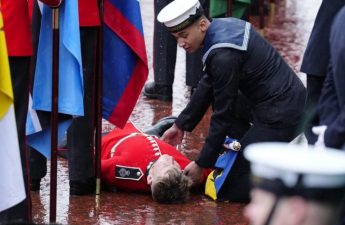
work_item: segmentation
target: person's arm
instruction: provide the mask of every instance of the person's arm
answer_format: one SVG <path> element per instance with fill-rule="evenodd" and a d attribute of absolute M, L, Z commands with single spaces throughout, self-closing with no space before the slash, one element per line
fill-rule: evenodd
<path fill-rule="evenodd" d="M 198 166 L 204 168 L 212 168 L 218 157 L 221 150 L 229 126 L 235 118 L 230 115 L 234 115 L 235 101 L 238 95 L 239 81 L 241 72 L 242 58 L 243 53 L 237 50 L 229 49 L 216 49 L 210 54 L 206 64 L 206 71 L 212 79 L 214 102 L 214 111 L 212 115 L 209 131 L 204 145 L 197 160 L 195 161 Z"/>
<path fill-rule="evenodd" d="M 212 86 L 212 82 L 209 76 L 205 74 L 200 81 L 190 101 L 185 108 L 179 115 L 175 122 L 175 123 L 181 130 L 186 131 L 192 131 L 201 120 L 211 103 L 213 98 Z"/>
<path fill-rule="evenodd" d="M 333 110 L 337 112 L 337 117 L 328 124 L 325 132 L 324 141 L 326 146 L 336 148 L 341 148 L 345 143 L 345 95 L 344 91 L 345 79 L 345 43 L 344 45 L 345 35 L 344 31 L 345 27 L 344 23 L 345 13 L 344 9 L 340 11 L 333 24 L 330 40 L 330 44 L 331 58 L 330 62 L 331 68 L 331 73 L 328 74 L 324 84 L 326 89 L 332 91 L 333 95 L 332 108 L 327 108 L 330 114 Z"/>
<path fill-rule="evenodd" d="M 209 76 L 205 75 L 200 81 L 198 85 L 197 89 L 194 93 L 191 100 L 186 107 L 180 114 L 176 120 L 174 125 L 170 128 L 163 134 L 161 139 L 166 142 L 173 146 L 175 146 L 181 143 L 184 135 L 184 131 L 192 131 L 198 123 L 199 123 L 209 107 L 212 100 L 212 82 Z"/>
<path fill-rule="evenodd" d="M 338 99 L 336 94 L 334 81 L 333 76 L 333 69 L 330 65 L 329 71 L 323 84 L 322 90 L 318 105 L 319 123 L 321 125 L 328 125 L 334 121 L 338 115 Z"/>
<path fill-rule="evenodd" d="M 214 111 L 211 118 L 211 122 L 208 135 L 205 143 L 199 155 L 197 160 L 193 161 L 186 166 L 184 173 L 193 180 L 193 186 L 200 184 L 203 178 L 202 175 L 204 168 L 214 168 L 214 165 L 223 147 L 222 147 L 229 125 L 235 119 L 230 115 L 234 114 L 235 101 L 237 97 L 239 84 L 240 72 L 240 66 L 242 63 L 242 55 L 240 51 L 229 49 L 218 49 L 212 51 L 206 63 L 206 71 L 209 76 L 213 91 L 214 101 Z"/>

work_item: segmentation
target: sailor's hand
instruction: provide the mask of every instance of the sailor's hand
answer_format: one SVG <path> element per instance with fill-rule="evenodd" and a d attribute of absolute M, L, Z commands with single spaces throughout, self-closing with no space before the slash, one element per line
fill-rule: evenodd
<path fill-rule="evenodd" d="M 227 136 L 226 137 L 224 143 L 223 142 L 223 147 L 226 149 L 237 151 L 239 151 L 241 148 L 241 144 L 235 139 L 231 138 Z"/>
<path fill-rule="evenodd" d="M 192 186 L 196 186 L 201 183 L 202 174 L 203 168 L 199 167 L 195 162 L 196 161 L 192 161 L 186 166 L 184 170 L 184 174 L 189 177 L 192 181 Z"/>
<path fill-rule="evenodd" d="M 174 125 L 166 131 L 164 133 L 160 139 L 175 147 L 179 144 L 181 144 L 184 135 L 184 131 L 177 127 L 176 124 L 172 124 Z"/>

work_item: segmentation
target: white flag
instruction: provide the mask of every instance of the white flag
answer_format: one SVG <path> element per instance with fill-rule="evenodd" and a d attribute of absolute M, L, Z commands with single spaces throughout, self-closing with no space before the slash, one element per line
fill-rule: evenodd
<path fill-rule="evenodd" d="M 5 37 L 3 30 L 3 25 L 1 11 L 0 12 L 0 212 L 5 210 L 19 203 L 24 200 L 26 196 L 25 192 L 21 162 L 19 148 L 17 130 L 16 126 L 13 102 L 13 94 L 6 46 Z"/>
<path fill-rule="evenodd" d="M 21 162 L 20 157 L 19 148 L 16 125 L 14 115 L 14 108 L 12 104 L 7 113 L 0 121 L 0 128 L 1 132 L 0 139 L 0 178 L 1 176 L 0 185 L 0 212 L 15 205 L 24 200 L 26 196 L 24 186 L 23 176 Z"/>

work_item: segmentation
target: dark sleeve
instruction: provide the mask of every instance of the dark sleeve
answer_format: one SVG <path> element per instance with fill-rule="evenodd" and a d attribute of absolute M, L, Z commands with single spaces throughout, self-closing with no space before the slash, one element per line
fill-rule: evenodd
<path fill-rule="evenodd" d="M 212 89 L 212 82 L 209 76 L 205 74 L 200 81 L 195 92 L 194 93 L 190 101 L 184 110 L 179 115 L 175 122 L 180 129 L 191 132 L 200 121 L 210 105 L 212 101 L 213 96 Z"/>
<path fill-rule="evenodd" d="M 325 123 L 328 127 L 325 133 L 324 142 L 327 147 L 337 148 L 341 148 L 345 143 L 345 104 L 339 104 L 341 101 L 337 93 L 342 92 L 345 96 L 345 92 L 341 91 L 344 87 L 343 85 L 341 88 L 339 83 L 345 83 L 343 82 L 335 82 L 334 77 L 337 74 L 329 73 L 326 78 L 323 89 L 320 105 L 320 124 L 324 125 Z M 337 75 L 344 76 L 345 71 L 344 68 L 342 73 Z M 345 61 L 340 63 L 344 64 Z"/>
<path fill-rule="evenodd" d="M 205 167 L 212 168 L 222 150 L 222 146 L 229 126 L 235 118 L 230 115 L 234 115 L 235 102 L 238 94 L 238 91 L 242 57 L 243 53 L 237 50 L 226 48 L 222 49 L 216 49 L 211 52 L 206 62 L 206 71 L 209 75 L 212 82 L 214 101 L 214 110 L 211 119 L 209 131 L 204 145 L 196 162 L 200 167 L 207 168 Z"/>
<path fill-rule="evenodd" d="M 344 22 L 345 18 L 345 7 L 339 13 L 336 18 L 333 25 L 330 40 L 330 49 L 331 58 L 330 62 L 331 68 L 331 73 L 328 74 L 325 83 L 325 88 L 331 89 L 333 90 L 328 91 L 333 93 L 332 97 L 336 96 L 337 101 L 337 105 L 332 105 L 332 108 L 328 108 L 329 112 L 337 111 L 337 116 L 335 120 L 330 121 L 331 123 L 327 124 L 328 126 L 325 135 L 325 145 L 329 147 L 337 148 L 341 148 L 345 143 L 345 91 L 344 93 L 345 82 L 345 26 Z M 334 103 L 335 101 L 331 102 Z"/>
<path fill-rule="evenodd" d="M 335 88 L 333 76 L 333 70 L 331 65 L 329 69 L 328 73 L 322 87 L 322 92 L 319 100 L 318 109 L 320 125 L 328 125 L 333 121 L 335 120 L 338 114 L 338 99 L 335 90 Z"/>

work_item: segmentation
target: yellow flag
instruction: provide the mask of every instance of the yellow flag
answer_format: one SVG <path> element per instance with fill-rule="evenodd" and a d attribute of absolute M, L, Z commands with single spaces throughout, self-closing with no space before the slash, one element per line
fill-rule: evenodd
<path fill-rule="evenodd" d="M 0 119 L 5 115 L 13 101 L 13 97 L 11 81 L 7 51 L 7 49 L 5 39 L 5 35 L 3 29 L 3 21 L 2 16 L 0 11 Z"/>
<path fill-rule="evenodd" d="M 1 4 L 0 6 L 0 132 L 0 176 L 1 180 L 0 185 L 0 212 L 13 206 L 24 200 L 26 196 L 24 186 L 23 176 L 19 150 L 18 137 L 13 102 L 13 95 L 11 81 L 8 58 L 4 33 L 3 28 L 3 23 L 1 11 Z"/>

